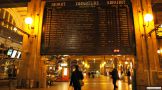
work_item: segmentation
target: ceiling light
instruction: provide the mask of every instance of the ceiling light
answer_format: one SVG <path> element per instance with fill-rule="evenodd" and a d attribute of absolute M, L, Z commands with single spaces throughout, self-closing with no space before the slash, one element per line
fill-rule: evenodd
<path fill-rule="evenodd" d="M 28 18 L 25 18 L 25 22 L 26 24 L 30 24 L 31 25 L 33 21 L 34 20 L 30 17 L 26 17 Z"/>

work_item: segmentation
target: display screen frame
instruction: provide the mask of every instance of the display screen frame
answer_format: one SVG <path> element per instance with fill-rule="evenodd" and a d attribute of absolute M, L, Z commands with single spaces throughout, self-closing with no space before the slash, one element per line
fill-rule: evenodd
<path fill-rule="evenodd" d="M 16 57 L 18 60 L 21 56 L 21 51 L 17 51 L 17 55 Z"/>
<path fill-rule="evenodd" d="M 11 58 L 15 58 L 17 53 L 17 50 L 13 50 L 12 55 L 11 53 Z"/>
<path fill-rule="evenodd" d="M 13 49 L 8 49 L 7 54 L 9 56 L 11 56 L 13 52 Z"/>

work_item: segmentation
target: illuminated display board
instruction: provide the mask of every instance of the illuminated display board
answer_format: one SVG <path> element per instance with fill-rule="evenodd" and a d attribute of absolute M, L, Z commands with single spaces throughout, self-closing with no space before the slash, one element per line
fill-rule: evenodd
<path fill-rule="evenodd" d="M 120 50 L 119 54 L 133 54 L 134 52 L 134 37 L 133 32 L 134 34 L 133 27 L 132 18 L 129 6 L 126 1 L 122 0 L 117 0 L 113 1 L 111 0 L 105 1 L 106 3 L 99 1 L 60 1 L 54 0 L 56 1 L 49 0 L 49 3 L 47 0 L 46 8 L 45 8 L 43 24 L 41 47 L 41 54 L 77 54 L 81 55 L 90 54 L 113 54 L 114 49 L 118 49 Z"/>

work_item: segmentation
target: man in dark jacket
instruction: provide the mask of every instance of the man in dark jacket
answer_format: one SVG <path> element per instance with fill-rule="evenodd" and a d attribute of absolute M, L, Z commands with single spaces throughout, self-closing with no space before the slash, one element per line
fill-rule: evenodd
<path fill-rule="evenodd" d="M 82 79 L 84 78 L 82 73 L 83 72 L 79 71 L 79 68 L 77 64 L 75 67 L 75 71 L 73 71 L 71 77 L 70 86 L 73 86 L 74 88 L 74 90 L 81 90 L 81 85 L 80 80 L 84 80 Z"/>
<path fill-rule="evenodd" d="M 116 68 L 114 68 L 111 73 L 112 73 L 113 84 L 114 86 L 114 90 L 116 90 L 116 88 L 118 88 L 116 84 L 116 80 L 117 81 L 119 77 L 118 76 L 118 72 Z"/>

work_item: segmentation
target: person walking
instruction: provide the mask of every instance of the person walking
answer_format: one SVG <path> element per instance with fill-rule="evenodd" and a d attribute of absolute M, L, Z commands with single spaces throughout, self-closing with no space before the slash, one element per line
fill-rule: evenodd
<path fill-rule="evenodd" d="M 129 69 L 127 71 L 128 83 L 128 85 L 131 83 L 130 80 L 131 73 Z"/>
<path fill-rule="evenodd" d="M 119 87 L 116 85 L 116 81 L 117 81 L 119 77 L 118 76 L 118 72 L 116 68 L 114 68 L 111 73 L 112 73 L 113 84 L 114 86 L 114 90 L 117 90 L 115 89 Z"/>
<path fill-rule="evenodd" d="M 82 87 L 81 82 L 84 78 L 84 77 L 81 71 L 79 71 L 79 66 L 77 65 L 75 65 L 75 71 L 72 72 L 70 83 L 70 86 L 73 86 L 74 90 L 81 90 L 81 85 Z"/>

